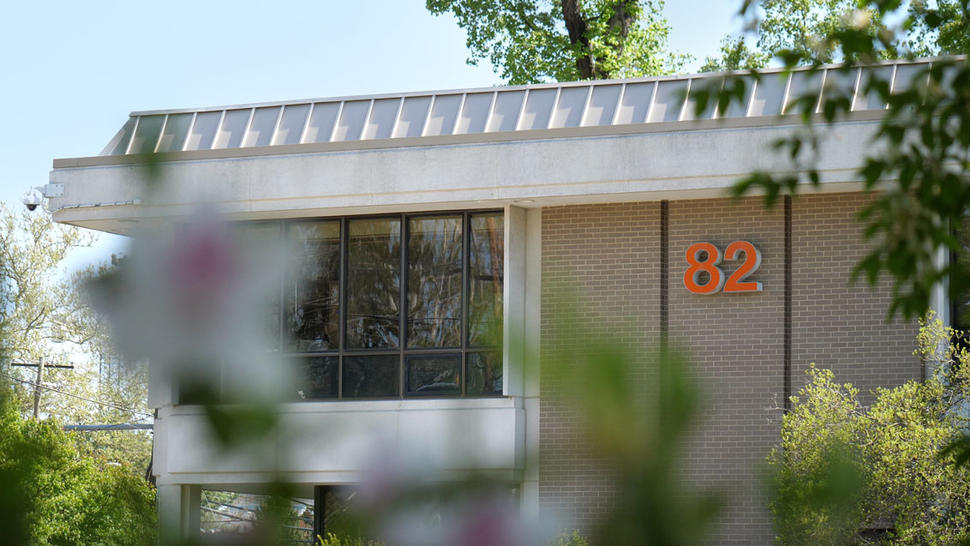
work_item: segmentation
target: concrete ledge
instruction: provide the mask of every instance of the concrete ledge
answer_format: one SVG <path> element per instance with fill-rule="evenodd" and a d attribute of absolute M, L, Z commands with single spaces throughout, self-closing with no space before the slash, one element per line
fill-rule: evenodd
<path fill-rule="evenodd" d="M 324 484 L 356 483 L 374 465 L 387 460 L 383 455 L 393 452 L 396 459 L 421 461 L 424 468 L 434 468 L 453 476 L 474 472 L 513 480 L 521 478 L 524 461 L 524 411 L 521 400 L 511 398 L 459 399 L 287 403 L 281 408 L 282 425 L 275 435 L 231 452 L 223 452 L 214 442 L 201 408 L 197 406 L 160 407 L 155 426 L 164 447 L 156 453 L 156 473 L 160 483 L 239 484 L 265 482 L 279 475 L 297 482 Z"/>

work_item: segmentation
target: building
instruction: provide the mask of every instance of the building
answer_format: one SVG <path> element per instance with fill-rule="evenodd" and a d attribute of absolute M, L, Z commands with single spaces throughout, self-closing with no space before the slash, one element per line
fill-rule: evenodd
<path fill-rule="evenodd" d="M 864 392 L 922 376 L 913 352 L 915 324 L 884 321 L 889 292 L 848 286 L 849 272 L 865 250 L 854 214 L 868 201 L 855 174 L 885 105 L 861 92 L 862 72 L 828 69 L 767 78 L 750 87 L 745 106 L 694 118 L 692 89 L 704 83 L 705 75 L 351 97 L 187 110 L 135 112 L 99 156 L 55 160 L 50 182 L 62 192 L 49 201 L 56 221 L 124 234 L 143 206 L 132 182 L 144 177 L 142 152 L 156 152 L 174 186 L 164 203 L 172 214 L 187 210 L 199 187 L 211 188 L 217 206 L 233 220 L 266 220 L 307 246 L 303 262 L 314 282 L 297 287 L 281 322 L 295 338 L 280 350 L 307 356 L 308 387 L 285 411 L 287 422 L 305 432 L 292 450 L 302 455 L 284 473 L 305 488 L 359 481 L 362 450 L 379 431 L 402 448 L 419 445 L 432 450 L 449 470 L 465 471 L 473 451 L 476 467 L 517 487 L 525 513 L 541 515 L 550 509 L 574 515 L 576 526 L 590 525 L 607 504 L 610 486 L 601 469 L 568 440 L 570 410 L 544 402 L 556 387 L 556 377 L 525 378 L 519 365 L 527 356 L 511 345 L 490 346 L 479 336 L 497 323 L 540 342 L 555 317 L 545 314 L 565 288 L 578 288 L 601 314 L 635 317 L 644 342 L 667 330 L 689 345 L 710 398 L 704 429 L 690 451 L 689 478 L 722 487 L 731 494 L 732 507 L 717 530 L 721 543 L 766 543 L 771 539 L 770 519 L 759 496 L 756 467 L 776 441 L 780 413 L 768 409 L 799 389 L 810 361 L 831 369 Z M 252 461 L 211 457 L 204 438 L 199 407 L 179 403 L 178 389 L 153 383 L 150 401 L 157 410 L 154 462 L 161 510 L 192 517 L 200 486 L 244 490 L 268 479 L 268 471 Z M 823 144 L 821 189 L 766 211 L 756 196 L 735 203 L 724 197 L 724 189 L 752 169 L 786 170 L 786 162 L 765 150 L 799 123 L 796 117 L 779 115 L 791 98 L 804 91 L 822 92 L 837 85 L 854 93 L 851 117 L 830 127 Z M 727 285 L 686 274 L 688 249 L 699 262 L 719 252 L 745 260 L 726 265 Z M 898 62 L 872 67 L 902 87 L 927 63 Z M 467 432 L 456 436 L 436 433 L 443 424 Z M 326 432 L 337 426 L 352 432 L 334 440 Z M 527 455 L 537 453 L 544 463 L 527 466 Z M 402 282 L 407 273 L 428 282 Z"/>

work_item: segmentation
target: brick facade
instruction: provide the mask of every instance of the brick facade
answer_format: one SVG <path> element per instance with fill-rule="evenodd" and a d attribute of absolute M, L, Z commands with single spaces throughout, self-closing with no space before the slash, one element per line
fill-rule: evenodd
<path fill-rule="evenodd" d="M 785 212 L 781 206 L 766 212 L 757 198 L 735 202 L 725 199 L 671 201 L 668 205 L 668 322 L 671 341 L 688 347 L 692 360 L 691 373 L 706 395 L 701 420 L 688 445 L 684 469 L 688 484 L 722 492 L 729 501 L 712 541 L 721 544 L 771 543 L 771 522 L 762 497 L 760 474 L 765 456 L 777 441 L 785 379 Z M 810 361 L 834 369 L 840 381 L 852 381 L 864 391 L 920 377 L 920 364 L 912 354 L 915 329 L 911 323 L 883 323 L 888 303 L 887 291 L 871 291 L 863 284 L 848 288 L 849 271 L 865 250 L 854 214 L 866 200 L 860 193 L 801 196 L 793 200 L 791 222 L 791 380 L 793 392 L 803 383 L 803 371 Z M 556 318 L 546 312 L 572 291 L 582 294 L 585 317 L 601 325 L 605 316 L 640 320 L 632 343 L 656 341 L 660 331 L 660 206 L 659 202 L 555 207 L 543 211 L 542 333 L 550 331 Z M 540 506 L 543 511 L 574 516 L 576 525 L 587 529 L 609 506 L 611 483 L 607 472 L 571 434 L 577 416 L 563 404 L 555 402 L 556 379 L 546 371 L 541 378 L 540 447 Z M 687 245 L 707 240 L 722 249 L 734 240 L 747 240 L 757 245 L 763 255 L 760 269 L 748 279 L 764 283 L 761 293 L 702 296 L 689 293 L 682 284 Z M 649 378 L 646 360 L 635 363 L 636 378 Z M 723 270 L 734 271 L 734 262 L 724 262 Z"/>
<path fill-rule="evenodd" d="M 832 369 L 840 383 L 849 382 L 859 388 L 861 401 L 867 405 L 874 399 L 871 393 L 876 387 L 901 384 L 909 379 L 921 377 L 921 365 L 914 355 L 916 326 L 897 319 L 887 324 L 886 319 L 890 301 L 888 280 L 884 278 L 878 289 L 871 289 L 864 278 L 850 287 L 851 270 L 866 252 L 855 213 L 869 201 L 864 194 L 801 195 L 793 200 L 793 343 L 792 387 L 794 394 L 805 382 L 805 370 L 812 361 L 819 367 Z"/>
<path fill-rule="evenodd" d="M 660 226 L 660 203 L 653 202 L 547 208 L 543 212 L 542 309 L 553 309 L 574 295 L 581 295 L 584 303 L 576 314 L 590 326 L 615 335 L 619 321 L 634 321 L 637 326 L 626 341 L 634 343 L 649 342 L 659 334 Z M 587 528 L 609 509 L 611 481 L 605 470 L 572 433 L 577 417 L 567 404 L 557 401 L 559 385 L 554 375 L 542 372 L 541 381 L 539 496 L 541 508 L 562 516 L 573 517 L 577 526 Z M 543 337 L 547 339 L 554 322 L 544 313 L 542 323 Z M 646 372 L 645 363 L 639 362 L 638 372 Z"/>

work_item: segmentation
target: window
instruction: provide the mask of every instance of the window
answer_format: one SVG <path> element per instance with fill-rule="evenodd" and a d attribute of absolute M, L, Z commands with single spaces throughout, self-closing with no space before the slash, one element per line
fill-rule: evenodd
<path fill-rule="evenodd" d="M 970 332 L 970 287 L 964 287 L 958 293 L 950 295 L 950 321 L 953 328 L 965 332 Z M 954 234 L 959 244 L 958 250 L 950 253 L 950 263 L 957 269 L 970 272 L 970 216 L 964 215 L 963 220 L 954 230 Z M 957 340 L 959 346 L 964 347 L 970 345 L 970 339 Z"/>
<path fill-rule="evenodd" d="M 271 232 L 290 250 L 279 300 L 266 314 L 271 328 L 278 328 L 276 347 L 296 363 L 299 384 L 294 398 L 307 400 L 424 397 L 496 396 L 502 394 L 501 340 L 504 249 L 502 211 L 313 219 L 247 224 L 264 242 Z"/>

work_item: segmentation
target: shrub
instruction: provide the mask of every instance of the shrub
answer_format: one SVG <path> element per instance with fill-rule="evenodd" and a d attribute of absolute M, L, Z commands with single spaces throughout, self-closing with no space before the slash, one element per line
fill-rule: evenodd
<path fill-rule="evenodd" d="M 912 381 L 891 389 L 877 389 L 874 405 L 865 409 L 857 400 L 858 391 L 849 384 L 838 384 L 832 371 L 809 367 L 809 382 L 793 399 L 792 411 L 783 417 L 781 443 L 768 457 L 774 484 L 774 496 L 770 504 L 779 541 L 786 544 L 845 543 L 878 541 L 907 544 L 951 544 L 970 538 L 970 467 L 955 465 L 955 454 L 945 448 L 967 431 L 966 413 L 970 394 L 970 353 L 952 341 L 962 336 L 932 319 L 921 323 L 917 353 L 933 373 L 924 382 Z"/>
<path fill-rule="evenodd" d="M 369 539 L 365 539 L 359 536 L 355 538 L 342 536 L 339 536 L 333 533 L 327 533 L 326 538 L 317 535 L 318 546 L 384 546 L 383 543 L 377 540 Z"/>
<path fill-rule="evenodd" d="M 587 539 L 580 535 L 579 531 L 575 529 L 568 531 L 563 531 L 550 546 L 589 546 L 589 543 Z"/>
<path fill-rule="evenodd" d="M 14 406 L 5 395 L 5 386 L 0 384 L 0 507 L 5 508 L 0 523 L 5 534 L 3 539 L 9 543 L 52 544 L 152 544 L 155 536 L 155 492 L 151 486 L 122 467 L 80 454 L 72 439 L 64 433 L 55 420 L 37 421 L 22 419 Z"/>

